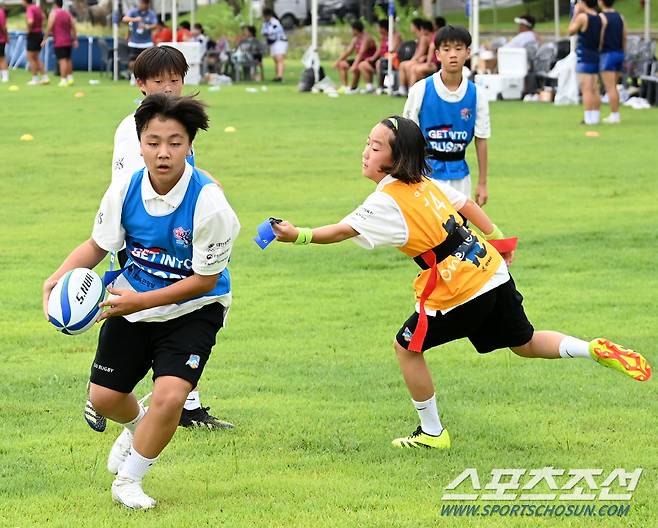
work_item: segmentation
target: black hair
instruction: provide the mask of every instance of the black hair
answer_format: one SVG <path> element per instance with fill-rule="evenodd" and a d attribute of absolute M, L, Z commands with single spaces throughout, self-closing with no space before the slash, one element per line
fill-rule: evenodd
<path fill-rule="evenodd" d="M 388 31 L 389 25 L 389 21 L 386 19 L 379 19 L 378 22 L 377 21 L 379 27 Z"/>
<path fill-rule="evenodd" d="M 151 1 L 149 0 L 139 0 L 138 3 L 143 3 L 147 5 L 150 5 Z"/>
<path fill-rule="evenodd" d="M 245 26 L 247 30 L 252 37 L 255 37 L 256 35 L 256 30 L 255 26 L 251 25 L 247 25 L 249 26 Z"/>
<path fill-rule="evenodd" d="M 364 25 L 360 20 L 356 20 L 351 24 L 351 28 L 359 32 L 363 32 L 364 30 Z"/>
<path fill-rule="evenodd" d="M 192 143 L 199 129 L 207 130 L 209 120 L 203 103 L 189 96 L 183 97 L 176 97 L 160 93 L 153 94 L 145 98 L 135 113 L 135 120 L 138 139 L 141 139 L 142 132 L 151 120 L 158 117 L 176 120 L 186 129 L 190 143 Z"/>
<path fill-rule="evenodd" d="M 33 0 L 25 0 L 27 4 L 32 4 Z"/>
<path fill-rule="evenodd" d="M 425 31 L 432 32 L 434 29 L 434 27 L 431 21 L 427 20 L 423 20 L 422 23 L 422 29 L 427 30 Z"/>
<path fill-rule="evenodd" d="M 471 36 L 467 29 L 461 26 L 446 25 L 437 32 L 435 38 L 435 46 L 437 51 L 443 43 L 451 43 L 451 42 L 464 44 L 466 47 L 470 47 L 472 41 Z"/>
<path fill-rule="evenodd" d="M 264 17 L 268 16 L 273 17 L 275 16 L 273 9 L 269 8 L 270 7 L 265 7 L 262 11 L 262 16 Z"/>
<path fill-rule="evenodd" d="M 161 26 L 165 26 L 165 23 L 161 15 L 159 13 L 157 16 L 157 24 Z"/>
<path fill-rule="evenodd" d="M 191 28 L 190 23 L 187 21 L 183 21 L 179 23 L 179 27 L 181 27 L 189 31 Z"/>
<path fill-rule="evenodd" d="M 437 29 L 438 30 L 447 25 L 446 19 L 442 16 L 436 16 L 434 20 L 434 24 Z"/>
<path fill-rule="evenodd" d="M 63 6 L 63 0 L 55 0 L 54 2 L 57 7 L 62 8 Z"/>
<path fill-rule="evenodd" d="M 423 27 L 423 19 L 419 18 L 415 18 L 411 20 L 411 24 L 415 26 L 418 30 L 421 30 Z"/>
<path fill-rule="evenodd" d="M 194 28 L 202 32 L 203 34 L 204 30 L 204 29 L 201 23 L 195 23 L 194 26 Z"/>
<path fill-rule="evenodd" d="M 595 9 L 597 5 L 597 0 L 583 0 L 586 6 L 592 9 Z"/>
<path fill-rule="evenodd" d="M 392 131 L 392 138 L 389 142 L 392 152 L 392 166 L 381 168 L 394 177 L 406 183 L 418 183 L 432 171 L 426 161 L 426 141 L 419 127 L 414 121 L 398 116 L 391 116 L 379 122 Z"/>
<path fill-rule="evenodd" d="M 615 1 L 616 0 L 602 0 L 603 5 L 607 8 L 611 8 L 613 5 Z"/>
<path fill-rule="evenodd" d="M 143 51 L 137 58 L 133 66 L 133 73 L 136 79 L 144 81 L 160 75 L 173 73 L 183 78 L 186 74 L 188 70 L 188 65 L 184 56 L 178 49 L 170 46 L 162 45 L 164 46 L 154 46 Z"/>

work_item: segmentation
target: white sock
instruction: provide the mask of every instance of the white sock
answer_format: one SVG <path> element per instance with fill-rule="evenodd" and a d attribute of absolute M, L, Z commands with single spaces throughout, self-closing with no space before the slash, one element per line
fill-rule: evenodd
<path fill-rule="evenodd" d="M 371 89 L 372 91 L 373 87 L 372 83 L 367 83 L 366 86 L 366 90 L 370 91 Z"/>
<path fill-rule="evenodd" d="M 32 81 L 37 82 L 38 82 L 39 78 L 38 75 L 33 75 L 32 80 Z"/>
<path fill-rule="evenodd" d="M 132 420 L 126 423 L 121 424 L 132 433 L 134 434 L 136 428 L 138 424 L 144 416 L 146 412 L 144 408 L 139 404 L 139 411 L 137 416 Z"/>
<path fill-rule="evenodd" d="M 593 110 L 590 112 L 591 118 L 591 124 L 598 124 L 600 121 L 600 111 L 598 110 Z"/>
<path fill-rule="evenodd" d="M 401 85 L 399 88 L 398 92 L 403 95 L 407 95 L 408 92 L 408 88 L 405 86 Z"/>
<path fill-rule="evenodd" d="M 66 80 L 69 81 L 73 81 L 74 79 L 72 74 L 71 74 L 67 76 Z"/>
<path fill-rule="evenodd" d="M 42 80 L 47 80 L 49 79 L 47 74 L 42 74 Z"/>
<path fill-rule="evenodd" d="M 184 405 L 184 409 L 189 411 L 197 409 L 201 407 L 200 396 L 198 390 L 194 390 L 189 393 Z"/>
<path fill-rule="evenodd" d="M 569 336 L 565 336 L 559 344 L 559 353 L 561 358 L 569 358 L 584 357 L 592 359 L 589 350 L 589 343 L 583 340 Z"/>
<path fill-rule="evenodd" d="M 417 411 L 421 422 L 421 429 L 427 434 L 435 436 L 440 435 L 443 429 L 439 416 L 436 401 L 435 393 L 429 400 L 423 401 L 416 401 L 412 399 L 413 404 Z"/>
<path fill-rule="evenodd" d="M 610 117 L 614 120 L 620 121 L 620 116 L 619 112 L 611 112 Z"/>
<path fill-rule="evenodd" d="M 7 79 L 9 78 L 9 74 L 8 70 L 3 70 L 1 71 L 2 79 L 8 80 Z"/>
<path fill-rule="evenodd" d="M 158 457 L 151 459 L 141 456 L 132 446 L 130 452 L 118 473 L 118 477 L 126 477 L 136 481 L 141 482 L 143 478 L 152 465 L 157 461 Z"/>

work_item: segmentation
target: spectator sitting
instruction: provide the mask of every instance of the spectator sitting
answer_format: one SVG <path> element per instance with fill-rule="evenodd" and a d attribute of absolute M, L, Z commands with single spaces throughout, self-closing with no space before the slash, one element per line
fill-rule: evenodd
<path fill-rule="evenodd" d="M 255 64 L 256 70 L 253 80 L 258 81 L 262 80 L 264 75 L 263 64 L 262 60 L 265 51 L 263 43 L 256 37 L 256 29 L 253 25 L 243 26 L 243 32 L 234 55 L 234 60 L 237 69 L 243 66 Z"/>
<path fill-rule="evenodd" d="M 411 23 L 411 30 L 416 37 L 417 44 L 415 52 L 411 59 L 401 62 L 399 66 L 399 88 L 395 95 L 406 96 L 409 88 L 413 83 L 410 82 L 410 76 L 411 72 L 416 65 L 425 62 L 429 48 L 432 33 L 434 28 L 431 22 L 418 18 L 414 18 Z"/>
<path fill-rule="evenodd" d="M 514 19 L 514 22 L 518 24 L 519 33 L 503 46 L 509 48 L 523 48 L 529 43 L 533 42 L 537 43 L 538 39 L 536 33 L 534 32 L 535 18 L 530 15 L 524 15 Z"/>
<path fill-rule="evenodd" d="M 334 64 L 333 67 L 339 71 L 341 85 L 339 92 L 348 94 L 357 92 L 360 75 L 359 65 L 363 60 L 368 60 L 377 53 L 377 46 L 374 39 L 364 29 L 364 24 L 360 21 L 356 21 L 351 24 L 352 30 L 352 39 L 350 43 Z M 352 75 L 352 83 L 348 88 L 348 76 L 351 71 Z M 353 53 L 356 54 L 354 59 L 348 59 Z"/>
<path fill-rule="evenodd" d="M 154 44 L 157 45 L 164 42 L 171 42 L 173 38 L 173 34 L 171 28 L 167 27 L 159 14 L 158 17 L 156 27 L 153 32 L 152 39 Z"/>
<path fill-rule="evenodd" d="M 193 40 L 190 23 L 188 21 L 184 21 L 180 23 L 176 33 L 178 42 L 185 42 Z"/>
<path fill-rule="evenodd" d="M 359 71 L 363 76 L 366 83 L 364 93 L 371 93 L 375 91 L 372 81 L 375 72 L 382 69 L 382 59 L 389 59 L 390 54 L 389 51 L 389 23 L 387 19 L 382 19 L 378 21 L 378 26 L 380 38 L 380 45 L 376 53 L 369 58 L 360 62 L 358 66 Z M 397 50 L 401 42 L 401 35 L 395 30 L 393 37 L 393 50 Z"/>
<path fill-rule="evenodd" d="M 436 52 L 435 38 L 438 31 L 446 25 L 446 19 L 440 16 L 435 18 L 433 27 L 434 31 L 431 36 L 426 59 L 424 62 L 417 63 L 408 69 L 408 85 L 413 86 L 417 81 L 435 73 L 440 69 L 440 64 Z"/>

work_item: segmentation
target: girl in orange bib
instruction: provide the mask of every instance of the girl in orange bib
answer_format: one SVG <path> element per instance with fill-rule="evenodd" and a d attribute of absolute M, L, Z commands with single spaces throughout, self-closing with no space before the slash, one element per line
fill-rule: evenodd
<path fill-rule="evenodd" d="M 513 258 L 513 252 L 501 255 L 488 241 L 503 238 L 502 233 L 474 201 L 441 181 L 427 178 L 430 171 L 425 161 L 425 140 L 418 126 L 411 120 L 396 116 L 381 121 L 371 130 L 363 155 L 362 174 L 377 184 L 375 191 L 358 208 L 339 223 L 316 228 L 298 228 L 286 221 L 272 225 L 278 241 L 284 242 L 329 244 L 349 239 L 368 250 L 385 245 L 394 246 L 415 261 L 420 270 L 414 282 L 416 310 L 403 324 L 397 334 L 394 345 L 403 376 L 421 423 L 411 435 L 392 440 L 395 447 L 450 448 L 450 437 L 440 420 L 432 378 L 423 354 L 426 350 L 460 338 L 468 338 L 479 353 L 487 353 L 500 348 L 508 348 L 521 357 L 550 359 L 584 357 L 619 371 L 639 381 L 646 381 L 651 376 L 651 367 L 641 355 L 602 338 L 589 342 L 553 331 L 535 331 L 524 313 L 521 294 L 517 291 L 507 266 Z M 467 219 L 478 231 L 464 226 L 463 218 Z"/>

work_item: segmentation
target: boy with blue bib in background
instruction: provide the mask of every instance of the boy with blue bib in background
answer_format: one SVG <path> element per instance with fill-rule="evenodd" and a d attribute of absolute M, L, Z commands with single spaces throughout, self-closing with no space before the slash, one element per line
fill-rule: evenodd
<path fill-rule="evenodd" d="M 90 399 L 98 414 L 125 426 L 109 454 L 108 469 L 117 475 L 112 485 L 112 498 L 131 509 L 153 508 L 156 501 L 142 491 L 141 481 L 175 433 L 186 398 L 200 378 L 231 302 L 230 276 L 226 267 L 240 226 L 236 216 L 220 188 L 185 161 L 198 129 L 207 130 L 208 119 L 202 104 L 192 99 L 156 94 L 146 98 L 135 114 L 136 127 L 146 167 L 135 172 L 131 178 L 113 182 L 103 197 L 90 239 L 78 246 L 43 286 L 44 311 L 53 286 L 66 272 L 77 267 L 95 268 L 110 251 L 117 251 L 125 244 L 128 255 L 126 270 L 117 279 L 108 299 L 99 305 L 105 309 L 99 319 L 106 319 L 100 331 L 97 351 L 91 369 Z M 155 385 L 148 410 L 136 400 L 133 390 L 151 368 Z"/>
<path fill-rule="evenodd" d="M 600 16 L 603 27 L 603 35 L 601 46 L 599 67 L 601 78 L 607 93 L 611 114 L 602 121 L 607 124 L 615 124 L 620 123 L 619 104 L 619 93 L 617 89 L 617 83 L 623 70 L 627 33 L 624 18 L 613 8 L 614 0 L 599 0 L 599 6 L 601 10 Z"/>
<path fill-rule="evenodd" d="M 430 178 L 444 181 L 467 196 L 471 196 L 471 184 L 470 171 L 465 159 L 466 148 L 475 138 L 475 144 L 479 173 L 474 199 L 480 207 L 488 201 L 487 179 L 488 165 L 487 140 L 490 136 L 490 127 L 488 101 L 477 86 L 466 78 L 463 71 L 465 62 L 470 56 L 471 36 L 465 28 L 447 25 L 438 31 L 435 38 L 436 57 L 441 65 L 441 70 L 413 85 L 404 108 L 404 116 L 418 124 L 427 142 L 427 161 L 432 171 Z"/>
<path fill-rule="evenodd" d="M 578 75 L 582 97 L 584 112 L 583 125 L 597 125 L 600 121 L 600 99 L 598 82 L 599 66 L 599 53 L 602 36 L 602 22 L 596 10 L 597 0 L 584 0 L 576 3 L 573 10 L 573 17 L 568 26 L 569 35 L 577 35 L 576 55 L 577 59 L 576 71 Z"/>

